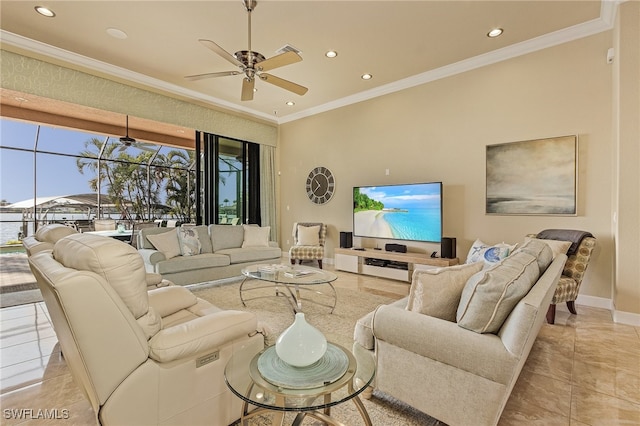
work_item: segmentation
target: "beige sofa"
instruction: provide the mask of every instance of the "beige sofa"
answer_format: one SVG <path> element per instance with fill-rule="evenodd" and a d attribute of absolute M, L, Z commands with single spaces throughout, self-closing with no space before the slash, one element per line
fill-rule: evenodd
<path fill-rule="evenodd" d="M 28 236 L 23 239 L 22 243 L 26 250 L 28 256 L 44 250 L 52 250 L 55 243 L 60 239 L 72 234 L 78 233 L 78 231 L 71 227 L 61 224 L 49 224 L 38 228 L 34 235 Z"/>
<path fill-rule="evenodd" d="M 511 255 L 494 267 L 475 273 L 462 283 L 462 293 L 458 293 L 458 302 L 454 301 L 452 321 L 407 309 L 415 297 L 414 286 L 438 276 L 445 284 L 436 299 L 453 286 L 455 280 L 437 271 L 414 271 L 411 297 L 380 307 L 358 321 L 354 334 L 354 352 L 361 361 L 374 357 L 377 367 L 374 388 L 405 402 L 437 419 L 450 425 L 493 425 L 497 423 L 544 320 L 550 302 L 566 261 L 566 255 L 560 254 L 552 261 L 551 251 L 543 242 L 527 242 L 521 252 Z M 492 286 L 509 271 L 513 272 L 511 281 L 487 291 L 481 288 Z M 473 266 L 464 265 L 457 268 L 459 275 Z M 502 309 L 492 305 L 491 298 L 499 304 L 509 301 Z M 517 287 L 525 297 L 509 293 Z M 424 297 L 428 291 L 423 288 L 419 293 Z"/>
<path fill-rule="evenodd" d="M 259 334 L 256 316 L 252 313 L 220 309 L 194 295 L 183 287 L 171 285 L 147 292 L 146 272 L 141 258 L 133 247 L 110 238 L 86 234 L 75 234 L 59 240 L 51 251 L 43 251 L 29 256 L 29 263 L 42 293 L 65 359 L 75 380 L 89 401 L 100 424 L 131 425 L 185 424 L 194 425 L 228 425 L 240 417 L 241 401 L 231 393 L 225 384 L 223 374 L 226 363 L 234 353 L 243 348 L 249 348 L 249 357 L 263 349 L 263 336 Z"/>
<path fill-rule="evenodd" d="M 277 243 L 268 240 L 269 228 L 247 225 L 235 226 L 229 225 L 189 226 L 183 225 L 177 228 L 151 228 L 141 229 L 137 237 L 137 246 L 148 272 L 155 272 L 176 284 L 183 285 L 239 276 L 242 269 L 251 264 L 264 263 L 280 263 L 282 253 Z M 179 233 L 191 228 L 196 237 L 199 250 L 184 249 Z M 164 239 L 161 234 L 167 234 Z"/>

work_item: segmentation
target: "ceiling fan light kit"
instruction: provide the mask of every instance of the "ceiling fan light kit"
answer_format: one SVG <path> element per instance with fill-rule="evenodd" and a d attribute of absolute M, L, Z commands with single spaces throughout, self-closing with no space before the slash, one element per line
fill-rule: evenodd
<path fill-rule="evenodd" d="M 185 76 L 187 80 L 194 81 L 209 78 L 244 74 L 241 93 L 241 101 L 253 100 L 256 78 L 302 96 L 309 90 L 305 87 L 300 85 L 264 72 L 302 61 L 297 49 L 288 49 L 282 53 L 267 59 L 264 55 L 251 50 L 251 14 L 258 2 L 254 0 L 242 0 L 248 15 L 248 48 L 231 54 L 214 42 L 206 39 L 200 39 L 199 42 L 226 60 L 239 68 L 239 70 L 217 72 Z"/>

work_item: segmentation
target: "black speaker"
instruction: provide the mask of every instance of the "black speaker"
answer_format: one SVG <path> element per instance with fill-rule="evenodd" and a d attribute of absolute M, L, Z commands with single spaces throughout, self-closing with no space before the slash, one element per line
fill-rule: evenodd
<path fill-rule="evenodd" d="M 353 233 L 351 232 L 340 232 L 340 248 L 352 248 L 353 246 Z"/>
<path fill-rule="evenodd" d="M 448 237 L 442 237 L 441 244 L 441 257 L 444 258 L 452 259 L 456 258 L 456 238 Z"/>
<path fill-rule="evenodd" d="M 407 247 L 406 245 L 389 243 L 385 245 L 385 249 L 386 251 L 395 252 L 406 253 L 407 251 Z"/>

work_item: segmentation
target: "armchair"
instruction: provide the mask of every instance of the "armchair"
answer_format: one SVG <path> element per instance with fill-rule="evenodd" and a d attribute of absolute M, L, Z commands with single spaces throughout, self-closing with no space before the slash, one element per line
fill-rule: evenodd
<path fill-rule="evenodd" d="M 567 259 L 563 271 L 547 313 L 547 323 L 554 324 L 555 320 L 556 304 L 565 302 L 568 309 L 572 314 L 576 315 L 575 302 L 579 293 L 579 289 L 596 243 L 595 237 L 590 233 L 582 231 L 557 229 L 544 230 L 537 234 L 530 234 L 529 237 L 551 240 L 555 240 L 568 241 L 572 243 L 567 252 Z"/>
<path fill-rule="evenodd" d="M 184 287 L 170 285 L 148 291 L 148 277 L 141 257 L 133 247 L 113 239 L 89 234 L 74 234 L 58 241 L 52 251 L 43 251 L 29 257 L 30 266 L 42 293 L 64 356 L 74 379 L 89 401 L 100 424 L 134 425 L 181 424 L 197 425 L 230 424 L 240 415 L 241 401 L 226 388 L 223 376 L 224 367 L 234 352 L 249 346 L 249 354 L 258 353 L 264 346 L 263 336 L 257 332 L 257 320 L 253 313 L 223 310 L 195 296 Z"/>
<path fill-rule="evenodd" d="M 322 262 L 324 255 L 324 248 L 327 228 L 326 224 L 320 223 L 294 223 L 292 236 L 294 240 L 294 245 L 290 248 L 289 253 L 291 264 L 295 264 L 296 259 L 300 263 L 305 260 L 317 260 L 320 269 L 322 269 Z"/>

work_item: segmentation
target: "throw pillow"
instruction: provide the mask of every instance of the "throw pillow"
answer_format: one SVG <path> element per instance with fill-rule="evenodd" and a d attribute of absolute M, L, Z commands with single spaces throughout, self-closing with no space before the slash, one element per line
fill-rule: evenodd
<path fill-rule="evenodd" d="M 552 251 L 553 257 L 552 255 L 553 260 L 559 254 L 567 254 L 568 250 L 572 243 L 573 242 L 567 241 L 554 240 L 544 239 L 538 239 L 529 237 L 525 237 L 525 242 L 532 240 L 536 240 L 541 241 L 548 245 Z"/>
<path fill-rule="evenodd" d="M 487 266 L 491 266 L 496 263 L 505 258 L 515 249 L 517 245 L 509 245 L 503 242 L 503 243 L 491 246 L 478 239 L 476 239 L 469 251 L 467 256 L 466 263 L 471 263 L 483 261 L 487 262 Z"/>
<path fill-rule="evenodd" d="M 453 322 L 456 320 L 456 314 L 463 288 L 470 277 L 481 270 L 484 265 L 480 262 L 443 268 L 418 270 L 414 273 L 406 309 L 412 311 Z"/>
<path fill-rule="evenodd" d="M 317 246 L 320 244 L 319 239 L 320 225 L 312 226 L 300 226 L 300 224 L 297 228 L 297 246 Z"/>
<path fill-rule="evenodd" d="M 158 234 L 152 235 L 147 235 L 147 238 L 156 249 L 164 254 L 165 258 L 168 259 L 175 257 L 181 254 L 180 245 L 178 239 L 177 232 L 177 228 L 175 228 L 170 231 Z"/>
<path fill-rule="evenodd" d="M 263 227 L 247 225 L 243 225 L 244 229 L 244 239 L 242 244 L 242 248 L 251 247 L 269 247 L 270 226 Z"/>
<path fill-rule="evenodd" d="M 479 239 L 476 239 L 472 245 L 468 253 L 466 261 L 467 264 L 477 262 L 483 260 L 484 251 L 490 246 Z"/>
<path fill-rule="evenodd" d="M 470 278 L 463 289 L 456 317 L 459 326 L 478 333 L 497 333 L 506 319 L 520 299 L 526 295 L 539 277 L 539 268 L 535 257 L 525 252 L 517 252 L 505 259 L 493 268 L 479 272 Z"/>
<path fill-rule="evenodd" d="M 190 256 L 197 255 L 201 253 L 202 245 L 199 239 L 198 233 L 194 226 L 181 226 L 177 228 L 177 232 L 181 256 Z"/>

